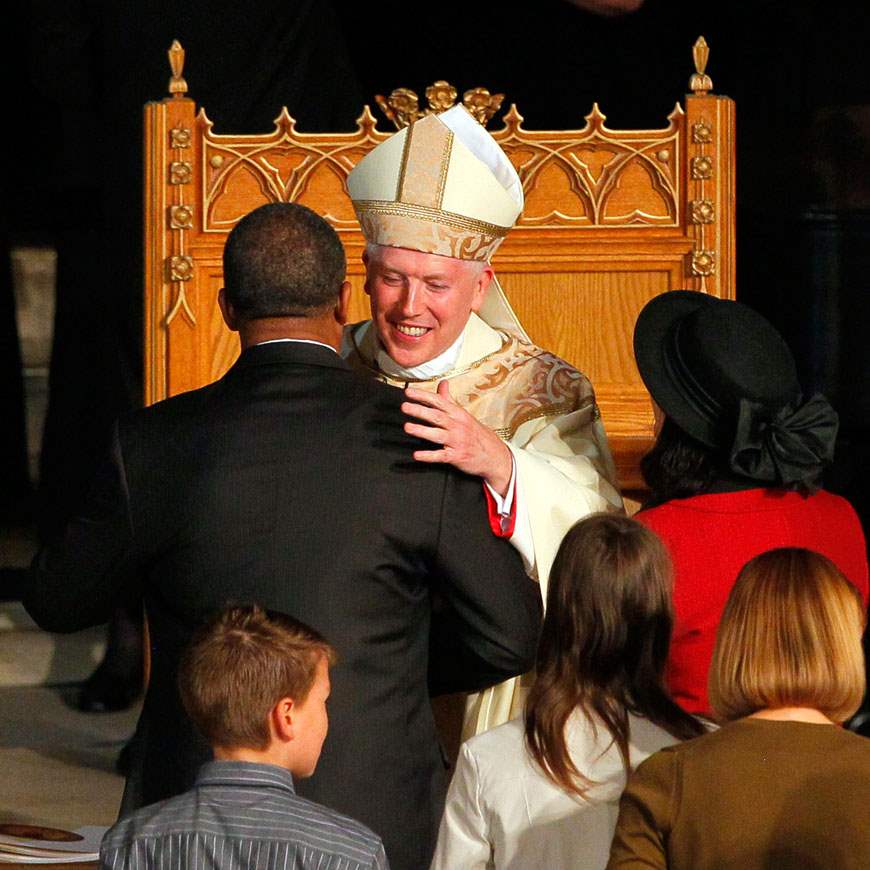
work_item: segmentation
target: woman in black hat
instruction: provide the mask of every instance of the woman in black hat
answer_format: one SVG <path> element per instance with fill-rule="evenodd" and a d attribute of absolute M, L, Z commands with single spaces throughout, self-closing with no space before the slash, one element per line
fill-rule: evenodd
<path fill-rule="evenodd" d="M 697 714 L 709 714 L 706 685 L 717 625 L 737 574 L 747 560 L 776 547 L 802 547 L 825 554 L 861 592 L 866 607 L 868 595 L 868 568 L 864 538 L 857 515 L 846 500 L 820 489 L 822 469 L 832 460 L 838 415 L 822 395 L 803 399 L 792 354 L 780 335 L 763 317 L 744 305 L 689 291 L 675 291 L 655 297 L 643 308 L 635 328 L 634 347 L 639 371 L 655 403 L 657 441 L 640 466 L 651 496 L 637 519 L 658 533 L 669 550 L 675 566 L 674 602 L 676 618 L 667 675 L 671 692 L 684 709 Z"/>

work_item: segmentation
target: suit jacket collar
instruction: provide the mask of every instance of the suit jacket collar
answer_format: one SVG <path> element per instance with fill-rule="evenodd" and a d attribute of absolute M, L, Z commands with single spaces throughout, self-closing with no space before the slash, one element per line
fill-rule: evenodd
<path fill-rule="evenodd" d="M 323 346 L 299 341 L 281 341 L 252 346 L 243 351 L 231 371 L 239 370 L 258 365 L 281 364 L 289 364 L 312 365 L 345 370 L 350 370 L 350 366 L 335 352 Z"/>

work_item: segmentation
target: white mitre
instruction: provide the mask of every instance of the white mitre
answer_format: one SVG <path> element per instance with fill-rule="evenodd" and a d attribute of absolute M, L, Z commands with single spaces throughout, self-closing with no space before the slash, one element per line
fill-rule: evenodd
<path fill-rule="evenodd" d="M 396 133 L 367 154 L 348 175 L 348 189 L 365 238 L 372 244 L 405 248 L 454 258 L 488 262 L 523 210 L 523 187 L 515 168 L 491 135 L 460 104 L 441 114 L 430 114 Z M 527 337 L 496 279 L 492 281 L 479 315 L 488 325 Z"/>

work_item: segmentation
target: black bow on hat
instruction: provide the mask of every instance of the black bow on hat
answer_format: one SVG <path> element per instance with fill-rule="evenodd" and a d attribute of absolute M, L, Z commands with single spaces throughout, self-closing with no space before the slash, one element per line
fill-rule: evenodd
<path fill-rule="evenodd" d="M 803 401 L 793 357 L 782 337 L 765 319 L 747 306 L 692 291 L 674 291 L 655 297 L 641 311 L 634 332 L 634 350 L 640 374 L 654 400 L 670 419 L 694 439 L 724 454 L 732 470 L 743 477 L 765 483 L 784 486 L 799 484 L 811 489 L 818 488 L 822 467 L 832 460 L 838 424 L 836 413 L 822 394 Z"/>

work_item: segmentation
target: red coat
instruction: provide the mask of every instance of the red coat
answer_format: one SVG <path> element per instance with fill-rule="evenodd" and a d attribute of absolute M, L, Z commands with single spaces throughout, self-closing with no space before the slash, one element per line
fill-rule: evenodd
<path fill-rule="evenodd" d="M 865 540 L 857 514 L 845 499 L 822 490 L 807 498 L 797 493 L 773 489 L 752 489 L 737 492 L 710 494 L 675 500 L 637 514 L 637 519 L 660 536 L 673 558 L 675 573 L 674 589 L 675 625 L 667 670 L 667 682 L 676 701 L 689 712 L 708 714 L 707 675 L 713 651 L 717 627 L 728 596 L 739 571 L 752 558 L 770 549 L 781 547 L 803 547 L 826 555 L 860 591 L 866 608 L 868 597 L 868 566 Z"/>

